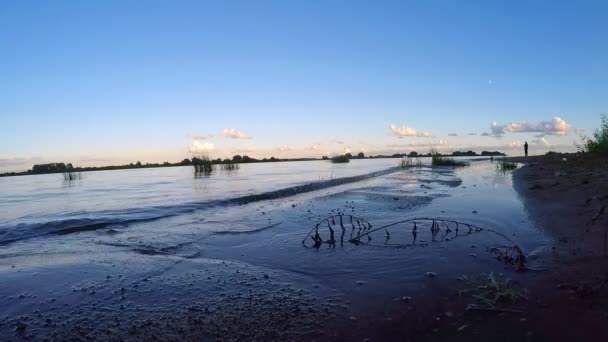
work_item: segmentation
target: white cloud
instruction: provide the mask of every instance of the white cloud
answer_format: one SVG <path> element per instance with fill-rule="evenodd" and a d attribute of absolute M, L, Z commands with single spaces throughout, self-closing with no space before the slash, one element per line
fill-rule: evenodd
<path fill-rule="evenodd" d="M 393 135 L 400 137 L 414 136 L 418 137 L 427 138 L 432 136 L 431 132 L 421 131 L 419 132 L 415 129 L 411 127 L 405 126 L 398 127 L 393 124 L 392 123 L 389 127 Z"/>
<path fill-rule="evenodd" d="M 508 143 L 506 147 L 511 148 L 515 148 L 523 146 L 522 142 L 518 141 L 512 141 Z"/>
<path fill-rule="evenodd" d="M 22 165 L 34 163 L 35 162 L 41 160 L 40 158 L 36 157 L 35 158 L 21 157 L 12 156 L 0 155 L 0 167 L 9 167 Z"/>
<path fill-rule="evenodd" d="M 234 147 L 231 149 L 231 153 L 252 153 L 256 152 L 256 149 L 252 147 Z"/>
<path fill-rule="evenodd" d="M 208 139 L 214 137 L 211 135 L 207 135 L 209 136 L 202 134 L 194 134 L 190 137 L 194 140 L 203 140 Z"/>
<path fill-rule="evenodd" d="M 501 126 L 496 123 L 497 122 L 492 122 L 491 126 L 490 127 L 492 133 L 491 135 L 497 136 L 499 136 L 505 133 L 504 130 L 504 126 Z M 491 136 L 487 133 L 484 133 L 481 135 L 486 136 Z"/>
<path fill-rule="evenodd" d="M 191 153 L 205 153 L 213 151 L 215 149 L 215 145 L 213 143 L 207 142 L 201 143 L 203 142 L 197 141 L 193 141 L 188 147 L 188 152 Z"/>
<path fill-rule="evenodd" d="M 550 146 L 550 143 L 543 137 L 540 138 L 532 141 L 535 145 L 546 147 Z"/>
<path fill-rule="evenodd" d="M 520 122 L 513 122 L 503 125 L 499 125 L 495 122 L 493 122 L 490 128 L 494 136 L 500 136 L 508 132 L 511 133 L 540 133 L 539 136 L 550 135 L 554 135 L 561 136 L 566 134 L 572 129 L 571 125 L 567 124 L 566 121 L 557 116 L 548 121 L 542 121 L 537 123 L 533 123 L 524 121 Z"/>
<path fill-rule="evenodd" d="M 292 146 L 284 145 L 282 146 L 280 146 L 276 149 L 282 152 L 291 151 L 294 149 Z"/>
<path fill-rule="evenodd" d="M 244 133 L 233 128 L 227 129 L 229 128 L 225 128 L 221 133 L 223 137 L 234 139 L 251 139 L 252 137 Z"/>
<path fill-rule="evenodd" d="M 351 149 L 349 148 L 345 148 L 344 151 L 346 153 L 351 153 Z"/>
<path fill-rule="evenodd" d="M 311 146 L 310 145 L 309 150 L 311 150 L 315 151 L 320 149 L 320 145 L 319 144 L 315 144 Z"/>

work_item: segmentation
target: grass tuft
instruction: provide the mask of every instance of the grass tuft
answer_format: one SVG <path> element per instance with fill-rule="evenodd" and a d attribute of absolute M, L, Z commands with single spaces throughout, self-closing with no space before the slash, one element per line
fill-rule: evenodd
<path fill-rule="evenodd" d="M 68 170 L 70 171 L 63 172 L 63 176 L 65 181 L 69 181 L 78 180 L 82 179 L 82 175 L 81 172 L 77 172 L 72 170 Z"/>
<path fill-rule="evenodd" d="M 421 158 L 411 158 L 405 157 L 401 159 L 399 166 L 403 169 L 407 168 L 418 167 L 418 168 L 422 167 L 422 162 Z"/>
<path fill-rule="evenodd" d="M 240 166 L 239 165 L 238 163 L 229 162 L 225 162 L 221 164 L 221 168 L 222 170 L 231 171 L 238 170 Z"/>
<path fill-rule="evenodd" d="M 200 154 L 202 155 L 194 156 L 192 159 L 192 164 L 196 175 L 197 174 L 203 174 L 207 175 L 211 174 L 214 170 L 214 166 L 209 156 Z"/>
<path fill-rule="evenodd" d="M 517 167 L 517 163 L 509 161 L 503 158 L 502 160 L 497 160 L 496 168 L 501 171 L 504 172 L 515 170 Z"/>
<path fill-rule="evenodd" d="M 432 165 L 435 166 L 453 166 L 455 167 L 464 166 L 468 165 L 465 162 L 457 161 L 453 158 L 447 157 L 442 155 L 434 148 L 432 148 L 430 152 L 432 160 Z"/>

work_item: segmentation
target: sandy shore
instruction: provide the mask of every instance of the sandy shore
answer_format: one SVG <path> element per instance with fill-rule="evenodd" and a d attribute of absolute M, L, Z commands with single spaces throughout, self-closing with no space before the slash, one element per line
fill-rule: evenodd
<path fill-rule="evenodd" d="M 576 340 L 595 341 L 608 339 L 608 266 L 607 249 L 608 211 L 606 207 L 608 203 L 608 157 L 577 154 L 556 154 L 552 155 L 524 158 L 511 158 L 525 165 L 514 172 L 514 186 L 521 195 L 524 203 L 533 220 L 553 238 L 547 270 L 535 283 L 531 289 L 536 295 L 538 308 L 529 308 L 533 316 L 534 324 L 553 340 Z"/>
<path fill-rule="evenodd" d="M 514 172 L 514 184 L 517 191 L 521 193 L 527 208 L 538 223 L 552 235 L 556 237 L 559 243 L 557 250 L 562 254 L 573 256 L 608 256 L 607 242 L 608 212 L 605 208 L 608 204 L 608 157 L 579 155 L 575 154 L 555 155 L 525 158 L 511 158 L 517 161 L 524 162 L 525 166 Z"/>

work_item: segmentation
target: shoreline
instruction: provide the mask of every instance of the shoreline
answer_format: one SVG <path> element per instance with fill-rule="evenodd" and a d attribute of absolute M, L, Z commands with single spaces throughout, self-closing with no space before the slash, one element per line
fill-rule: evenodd
<path fill-rule="evenodd" d="M 541 158 L 527 158 L 527 165 L 510 174 L 499 173 L 488 160 L 462 169 L 445 168 L 402 171 L 366 180 L 341 192 L 306 193 L 232 208 L 207 221 L 220 227 L 231 224 L 224 219 L 237 212 L 241 217 L 232 222 L 249 230 L 203 236 L 199 232 L 206 220 L 194 224 L 192 229 L 172 231 L 171 235 L 184 236 L 186 240 L 157 241 L 152 233 L 187 222 L 172 219 L 111 231 L 91 231 L 22 243 L 31 245 L 32 253 L 0 259 L 6 286 L 0 290 L 0 303 L 6 310 L 0 320 L 0 336 L 10 340 L 76 339 L 121 340 L 307 340 L 357 340 L 386 341 L 410 339 L 418 341 L 471 341 L 497 339 L 541 341 L 548 340 L 590 340 L 608 335 L 607 303 L 597 290 L 602 270 L 607 269 L 602 257 L 571 254 L 587 245 L 565 243 L 561 238 L 572 231 L 566 220 L 559 226 L 550 226 L 556 205 L 578 210 L 575 198 L 564 180 L 560 186 L 529 189 L 538 182 L 552 182 L 545 173 L 554 174 L 554 168 L 563 164 Z M 361 216 L 380 226 L 410 217 L 445 217 L 503 229 L 529 253 L 530 271 L 518 272 L 488 252 L 487 247 L 505 242 L 493 235 L 479 233 L 457 239 L 451 238 L 411 248 L 345 245 L 316 251 L 301 247 L 301 239 L 314 223 L 339 212 Z M 512 280 L 512 290 L 525 291 L 526 300 L 496 306 L 496 310 L 467 310 L 476 298 L 459 292 L 482 285 L 489 273 L 499 281 Z M 408 242 L 409 227 L 390 229 L 392 243 Z M 69 248 L 50 254 L 33 250 L 39 243 L 43 250 L 59 242 Z M 429 242 L 434 238 L 421 223 L 418 238 Z M 573 183 L 581 180 L 572 176 L 576 170 L 565 169 Z M 257 224 L 270 227 L 262 230 L 251 229 Z M 382 243 L 384 232 L 372 241 Z M 575 210 L 569 219 L 580 220 Z M 601 214 L 595 224 L 604 224 Z M 539 235 L 551 237 L 546 243 Z M 599 190 L 596 185 L 584 189 Z"/>
<path fill-rule="evenodd" d="M 530 290 L 537 295 L 536 303 L 530 310 L 534 324 L 544 331 L 550 340 L 608 340 L 608 285 L 608 258 L 606 254 L 607 245 L 608 214 L 605 210 L 608 199 L 608 156 L 571 153 L 542 156 L 509 158 L 513 162 L 525 163 L 513 173 L 514 187 L 519 194 L 530 216 L 553 240 L 548 254 L 547 269 L 535 282 Z"/>

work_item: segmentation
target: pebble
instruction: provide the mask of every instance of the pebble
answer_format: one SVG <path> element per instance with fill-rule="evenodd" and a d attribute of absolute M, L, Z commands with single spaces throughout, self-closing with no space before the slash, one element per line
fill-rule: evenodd
<path fill-rule="evenodd" d="M 429 277 L 435 277 L 438 275 L 434 272 L 426 272 L 426 276 Z"/>

